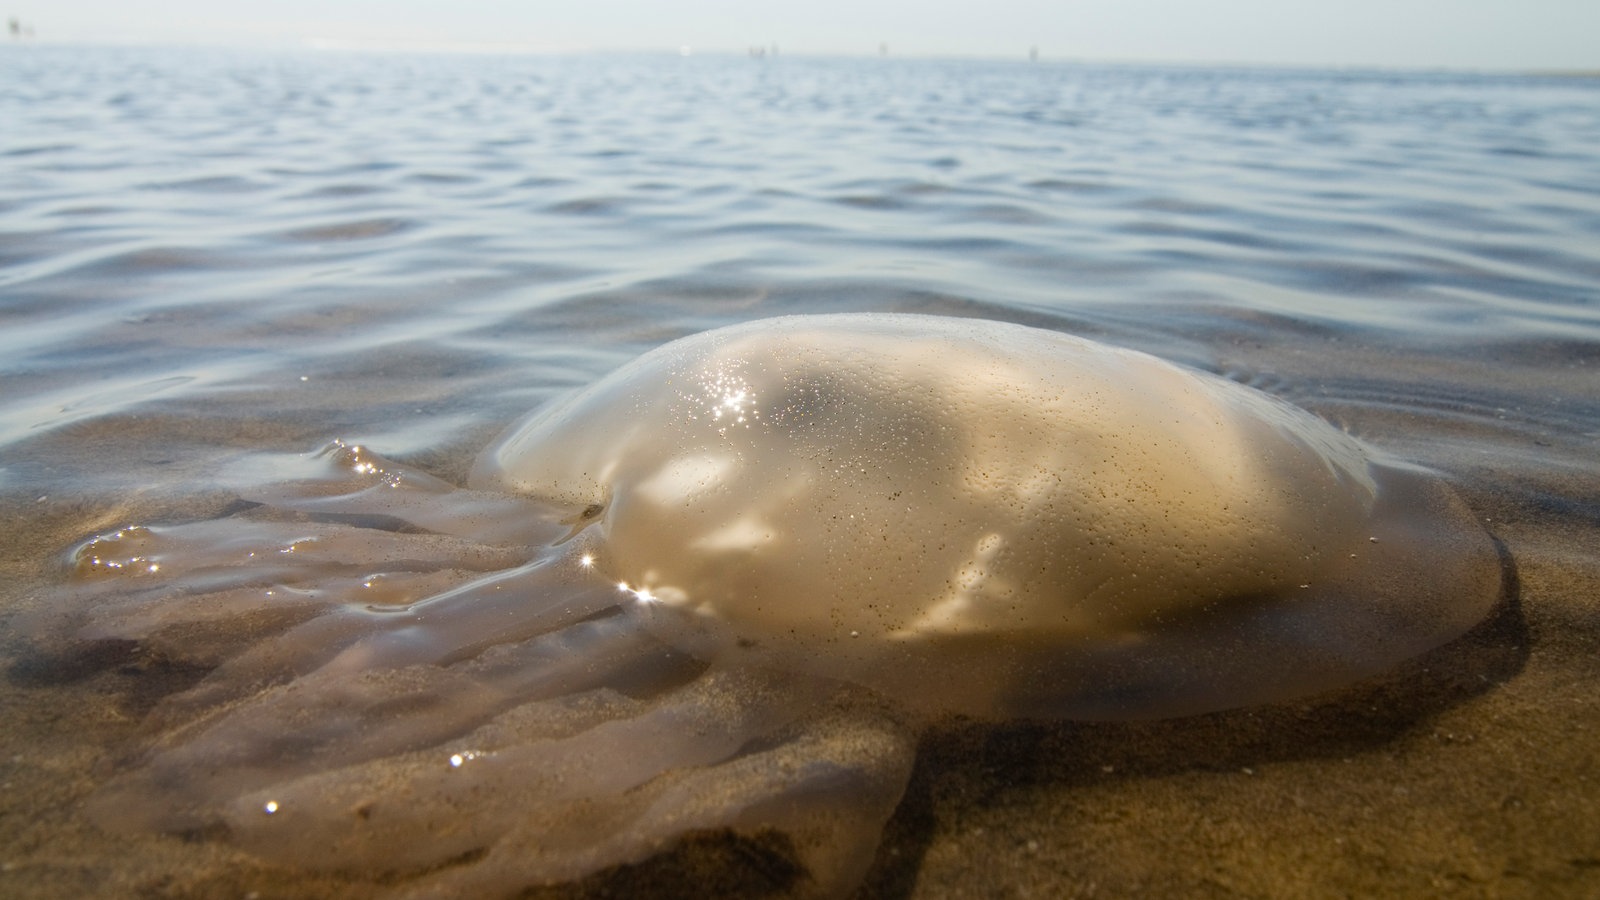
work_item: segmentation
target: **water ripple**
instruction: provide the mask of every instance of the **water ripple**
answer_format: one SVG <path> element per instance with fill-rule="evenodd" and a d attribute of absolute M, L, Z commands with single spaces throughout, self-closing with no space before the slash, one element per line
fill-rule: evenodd
<path fill-rule="evenodd" d="M 252 416 L 304 414 L 264 386 L 302 377 L 356 378 L 369 397 L 386 395 L 382 376 L 493 419 L 667 337 L 746 318 L 798 311 L 914 310 L 1054 324 L 1201 363 L 1211 347 L 1250 346 L 1253 365 L 1279 365 L 1272 347 L 1302 348 L 1296 377 L 1334 376 L 1314 350 L 1333 340 L 1412 348 L 1429 360 L 1549 340 L 1600 341 L 1600 90 L 1589 81 L 1513 76 L 802 60 L 380 56 L 42 48 L 1 57 L 0 117 L 16 125 L 0 136 L 0 322 L 8 392 L 24 403 L 70 394 L 74 366 L 86 398 L 119 366 L 139 385 L 208 372 L 156 394 L 121 393 L 123 410 L 255 398 Z M 1428 386 L 1427 376 L 1406 365 L 1389 381 Z M 1349 383 L 1350 401 L 1377 414 L 1370 393 Z M 1490 393 L 1496 381 L 1487 369 L 1466 382 Z M 1423 393 L 1402 393 L 1420 414 L 1431 408 Z"/>

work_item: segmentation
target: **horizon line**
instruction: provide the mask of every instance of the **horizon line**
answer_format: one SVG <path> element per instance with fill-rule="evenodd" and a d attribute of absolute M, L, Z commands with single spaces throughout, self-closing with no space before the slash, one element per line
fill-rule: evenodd
<path fill-rule="evenodd" d="M 753 43 L 740 48 L 650 45 L 600 47 L 589 45 L 557 45 L 515 41 L 433 41 L 310 36 L 280 39 L 149 37 L 77 37 L 59 38 L 29 36 L 0 42 L 0 46 L 102 49 L 175 49 L 270 52 L 309 52 L 459 56 L 603 56 L 752 57 L 756 63 L 786 58 L 903 61 L 956 61 L 1232 69 L 1399 72 L 1600 77 L 1600 68 L 1547 68 L 1455 64 L 1241 60 L 1221 59 L 1051 55 L 1034 44 L 1011 54 L 985 52 L 893 52 L 892 43 L 880 42 L 871 50 L 853 51 L 783 50 L 779 42 Z"/>

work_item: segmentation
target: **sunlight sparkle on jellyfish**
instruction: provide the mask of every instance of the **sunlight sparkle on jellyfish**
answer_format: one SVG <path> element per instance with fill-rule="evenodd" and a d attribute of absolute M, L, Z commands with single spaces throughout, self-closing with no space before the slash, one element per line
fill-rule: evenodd
<path fill-rule="evenodd" d="M 122 529 L 80 546 L 68 598 L 74 639 L 136 641 L 143 652 L 210 670 L 196 685 L 166 697 L 148 718 L 148 745 L 92 801 L 104 826 L 217 836 L 284 867 L 370 879 L 397 896 L 504 896 L 651 857 L 696 830 L 783 834 L 803 875 L 795 891 L 833 897 L 855 886 L 908 779 L 918 733 L 945 717 L 1157 718 L 1278 701 L 1348 684 L 1449 641 L 1486 616 L 1501 590 L 1493 543 L 1444 483 L 1262 393 L 1138 353 L 1022 326 L 916 316 L 847 315 L 779 318 L 711 331 L 665 345 L 516 425 L 482 455 L 465 489 L 341 443 L 287 465 L 299 474 L 248 492 L 256 507 L 219 521 Z"/>

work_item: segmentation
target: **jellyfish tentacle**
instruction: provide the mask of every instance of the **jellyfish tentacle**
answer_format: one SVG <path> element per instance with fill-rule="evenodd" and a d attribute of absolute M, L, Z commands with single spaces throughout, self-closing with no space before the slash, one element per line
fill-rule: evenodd
<path fill-rule="evenodd" d="M 273 507 L 317 515 L 390 517 L 437 534 L 457 536 L 484 544 L 532 546 L 555 540 L 566 531 L 572 512 L 517 496 L 460 488 L 416 468 L 389 460 L 365 447 L 336 440 L 318 451 L 283 462 L 261 464 L 295 477 L 269 485 L 254 485 L 243 492 L 244 499 Z"/>
<path fill-rule="evenodd" d="M 340 677 L 355 677 L 368 670 L 392 670 L 420 664 L 443 664 L 470 657 L 496 645 L 511 644 L 564 628 L 616 605 L 616 593 L 597 585 L 574 582 L 562 562 L 543 559 L 511 569 L 479 575 L 464 582 L 450 573 L 436 573 L 434 580 L 444 583 L 444 589 L 403 607 L 378 611 L 358 605 L 339 606 L 275 636 L 258 640 L 250 649 L 229 659 L 188 692 L 170 698 L 163 711 L 169 721 L 189 710 L 202 710 L 271 684 L 288 682 L 327 668 L 323 683 L 335 684 Z"/>
<path fill-rule="evenodd" d="M 530 886 L 571 882 L 615 866 L 640 862 L 667 850 L 695 833 L 724 833 L 735 839 L 755 840 L 775 836 L 762 880 L 776 880 L 786 896 L 826 898 L 846 896 L 870 867 L 883 827 L 903 796 L 915 758 L 916 732 L 877 703 L 860 697 L 816 708 L 747 751 L 715 764 L 677 768 L 633 792 L 615 810 L 575 810 L 576 815 L 525 817 L 471 866 L 448 866 L 398 891 L 397 900 L 434 900 L 460 896 L 513 897 Z"/>
<path fill-rule="evenodd" d="M 585 621 L 517 643 L 501 645 L 453 666 L 422 664 L 390 669 L 376 668 L 354 674 L 322 668 L 227 707 L 199 704 L 213 714 L 168 731 L 148 753 L 142 767 L 110 788 L 96 805 L 96 818 L 116 828 L 157 828 L 176 830 L 202 827 L 214 811 L 243 792 L 293 779 L 298 773 L 335 771 L 379 758 L 456 741 L 518 706 L 616 687 L 643 693 L 672 689 L 704 667 L 650 638 L 623 616 L 613 615 Z"/>
<path fill-rule="evenodd" d="M 276 522 L 237 518 L 166 526 L 130 526 L 92 538 L 73 550 L 69 558 L 75 584 L 84 592 L 114 595 L 137 592 L 146 586 L 168 593 L 196 594 L 252 585 L 316 583 L 330 577 L 380 571 L 411 571 L 450 567 L 488 572 L 512 566 L 527 558 L 527 550 L 487 545 L 451 535 L 404 534 L 340 524 Z"/>
<path fill-rule="evenodd" d="M 713 671 L 678 688 L 641 701 L 608 690 L 519 705 L 474 732 L 427 749 L 294 778 L 245 793 L 227 806 L 226 821 L 235 840 L 255 854 L 315 868 L 373 875 L 434 867 L 465 854 L 485 850 L 531 821 L 539 821 L 553 842 L 587 820 L 600 834 L 633 816 L 637 789 L 674 770 L 715 765 L 738 754 L 749 742 L 782 728 L 816 706 L 835 686 L 831 683 L 742 668 Z M 414 848 L 404 856 L 393 853 L 396 844 Z M 440 816 L 451 822 L 446 834 L 437 827 Z"/>
<path fill-rule="evenodd" d="M 71 578 L 58 599 L 20 622 L 44 659 L 81 657 L 86 644 L 137 641 L 141 657 L 169 667 L 216 670 L 282 640 L 283 635 L 332 611 L 355 607 L 373 612 L 399 610 L 473 580 L 524 564 L 530 552 L 522 548 L 490 546 L 448 535 L 398 533 L 343 524 L 259 519 L 248 514 L 215 521 L 174 525 L 128 526 L 83 541 L 66 556 Z"/>

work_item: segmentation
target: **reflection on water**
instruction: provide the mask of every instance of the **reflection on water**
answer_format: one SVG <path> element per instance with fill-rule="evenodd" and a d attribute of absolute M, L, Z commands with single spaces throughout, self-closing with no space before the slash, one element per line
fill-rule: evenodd
<path fill-rule="evenodd" d="M 889 892 L 973 883 L 973 859 L 1014 860 L 1020 873 L 1069 872 L 1131 891 L 1136 870 L 1178 895 L 1198 877 L 1168 860 L 1203 857 L 1226 869 L 1228 846 L 1301 846 L 1347 893 L 1371 892 L 1370 872 L 1455 872 L 1448 860 L 1486 860 L 1468 880 L 1495 886 L 1515 860 L 1537 885 L 1580 885 L 1597 799 L 1573 787 L 1594 764 L 1565 722 L 1600 726 L 1600 711 L 1578 691 L 1596 654 L 1594 551 L 1577 538 L 1600 523 L 1600 372 L 1600 82 L 1585 78 L 693 56 L 567 58 L 245 53 L 10 46 L 0 54 L 0 473 L 8 578 L 2 614 L 34 604 L 62 548 L 120 525 L 215 516 L 274 473 L 238 464 L 244 454 L 307 451 L 339 436 L 460 482 L 474 454 L 506 421 L 668 339 L 738 321 L 786 313 L 873 310 L 990 317 L 1084 334 L 1209 369 L 1286 397 L 1383 447 L 1446 472 L 1520 562 L 1535 649 L 1526 673 L 1439 729 L 1481 736 L 1477 751 L 1424 757 L 1440 783 L 1352 751 L 1352 789 L 1322 770 L 1279 774 L 1295 789 L 1198 783 L 1163 800 L 1154 784 L 1202 778 L 1176 760 L 1132 762 L 1106 730 L 1041 739 L 1110 759 L 1042 786 L 985 782 L 979 767 L 919 777 L 924 794 L 895 828 L 918 865 L 882 863 L 877 884 Z M 0 816 L 27 893 L 70 896 L 108 871 L 142 886 L 193 861 L 109 849 L 70 814 L 105 745 L 130 733 L 129 690 L 183 673 L 127 673 L 128 683 L 40 686 L 12 669 L 11 817 Z M 1094 799 L 1168 821 L 1204 798 L 1232 828 L 1269 828 L 1201 850 L 1150 846 L 1094 816 Z M 1261 853 L 1233 869 L 1237 891 L 1284 889 L 1238 874 L 1293 862 Z M 1439 797 L 1494 770 L 1506 796 Z M 1551 783 L 1567 784 L 1573 806 L 1541 806 L 1529 799 Z M 982 812 L 962 791 L 1000 791 L 1012 811 Z M 1142 766 L 1168 779 L 1101 779 L 1101 767 Z M 1024 860 L 1070 843 L 1080 855 L 1042 865 Z M 1540 737 L 1540 754 L 1514 753 L 1511 732 Z M 1353 859 L 1333 836 L 1376 835 Z M 980 751 L 1010 764 L 1032 753 L 1009 745 Z M 1309 737 L 1291 757 L 1339 753 Z M 1037 816 L 1065 825 L 1017 836 Z"/>

